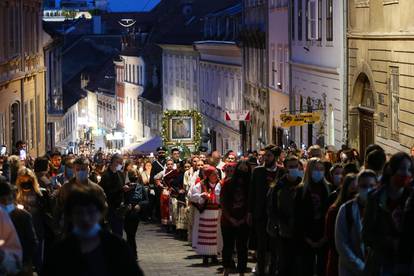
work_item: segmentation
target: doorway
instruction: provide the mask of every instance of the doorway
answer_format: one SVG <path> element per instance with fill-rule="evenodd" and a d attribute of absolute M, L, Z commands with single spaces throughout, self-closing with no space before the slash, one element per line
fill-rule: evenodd
<path fill-rule="evenodd" d="M 360 155 L 364 158 L 364 154 L 366 149 L 369 145 L 374 143 L 374 113 L 371 111 L 366 110 L 362 108 L 359 108 L 360 125 L 359 130 Z"/>

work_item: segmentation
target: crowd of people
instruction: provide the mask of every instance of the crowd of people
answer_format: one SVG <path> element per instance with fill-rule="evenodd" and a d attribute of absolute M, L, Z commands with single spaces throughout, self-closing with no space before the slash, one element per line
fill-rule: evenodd
<path fill-rule="evenodd" d="M 405 276 L 414 275 L 414 165 L 412 156 L 402 152 L 389 155 L 378 145 L 369 145 L 361 158 L 357 150 L 343 146 L 339 151 L 314 145 L 305 150 L 298 149 L 293 143 L 286 149 L 270 145 L 260 150 L 240 155 L 231 150 L 223 156 L 217 151 L 209 153 L 203 148 L 189 156 L 184 156 L 179 148 L 157 147 L 155 156 L 135 156 L 116 154 L 106 154 L 100 150 L 93 156 L 53 153 L 33 160 L 17 155 L 6 156 L 1 160 L 0 197 L 0 274 L 33 275 L 34 270 L 40 275 L 142 275 L 138 262 L 139 247 L 136 243 L 137 230 L 141 221 L 158 224 L 167 232 L 189 243 L 205 265 L 222 265 L 224 276 L 234 272 L 243 275 L 249 271 L 247 266 L 249 256 L 256 262 L 253 272 L 257 275 L 333 276 L 340 275 Z"/>

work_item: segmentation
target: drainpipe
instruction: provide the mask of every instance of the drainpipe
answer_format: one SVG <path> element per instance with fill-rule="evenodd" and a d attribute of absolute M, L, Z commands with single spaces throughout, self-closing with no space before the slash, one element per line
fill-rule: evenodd
<path fill-rule="evenodd" d="M 343 68 L 342 73 L 344 74 L 343 79 L 343 132 L 344 130 L 343 137 L 343 143 L 347 146 L 349 142 L 348 133 L 348 90 L 348 54 L 349 56 L 348 47 L 348 40 L 347 36 L 348 26 L 348 0 L 343 0 L 343 44 L 344 42 L 343 48 L 344 52 L 343 57 Z"/>

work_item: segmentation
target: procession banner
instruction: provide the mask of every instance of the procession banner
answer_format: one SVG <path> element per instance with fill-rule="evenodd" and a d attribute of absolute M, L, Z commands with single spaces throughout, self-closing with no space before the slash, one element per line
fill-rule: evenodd
<path fill-rule="evenodd" d="M 280 118 L 282 122 L 281 126 L 284 128 L 292 127 L 297 126 L 302 126 L 307 124 L 311 124 L 318 123 L 320 120 L 320 113 L 318 112 L 312 112 L 314 113 L 309 113 L 289 114 L 282 114 L 281 113 Z"/>

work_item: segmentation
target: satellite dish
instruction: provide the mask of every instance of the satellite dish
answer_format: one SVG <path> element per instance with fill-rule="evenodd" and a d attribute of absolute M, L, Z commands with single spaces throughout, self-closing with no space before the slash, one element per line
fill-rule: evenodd
<path fill-rule="evenodd" d="M 124 27 L 128 28 L 132 26 L 136 23 L 136 20 L 132 19 L 120 19 L 122 20 L 118 21 L 119 24 Z"/>

